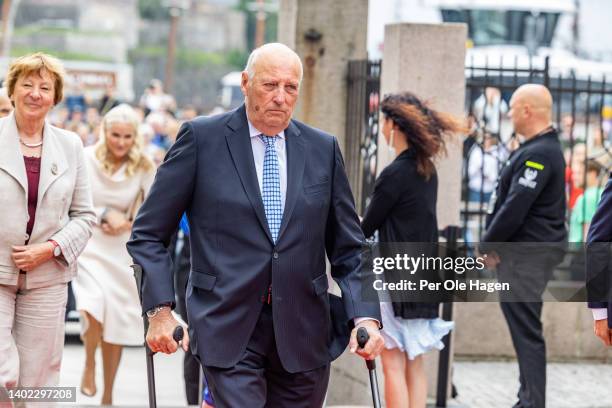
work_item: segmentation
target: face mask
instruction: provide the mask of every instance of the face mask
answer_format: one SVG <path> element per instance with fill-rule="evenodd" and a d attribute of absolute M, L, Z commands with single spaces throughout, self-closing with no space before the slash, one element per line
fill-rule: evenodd
<path fill-rule="evenodd" d="M 394 129 L 391 129 L 390 134 L 390 139 L 388 145 L 387 143 L 388 155 L 389 159 L 392 160 L 396 157 L 396 150 L 393 146 L 394 140 Z"/>

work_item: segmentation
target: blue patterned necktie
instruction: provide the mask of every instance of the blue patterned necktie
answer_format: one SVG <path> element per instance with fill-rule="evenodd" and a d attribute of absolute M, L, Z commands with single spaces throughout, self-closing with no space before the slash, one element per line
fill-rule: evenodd
<path fill-rule="evenodd" d="M 258 135 L 265 145 L 265 153 L 263 167 L 263 192 L 262 196 L 266 218 L 274 243 L 276 243 L 281 223 L 283 212 L 283 205 L 281 197 L 279 164 L 277 154 L 275 147 L 275 141 L 277 136 L 272 136 Z"/>

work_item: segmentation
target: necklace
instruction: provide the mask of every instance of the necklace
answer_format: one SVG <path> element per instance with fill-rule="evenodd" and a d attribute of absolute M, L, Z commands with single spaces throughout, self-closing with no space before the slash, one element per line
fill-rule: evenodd
<path fill-rule="evenodd" d="M 42 139 L 40 142 L 34 143 L 28 143 L 24 142 L 21 138 L 19 138 L 20 142 L 25 146 L 31 148 L 36 148 L 42 146 L 43 142 Z"/>

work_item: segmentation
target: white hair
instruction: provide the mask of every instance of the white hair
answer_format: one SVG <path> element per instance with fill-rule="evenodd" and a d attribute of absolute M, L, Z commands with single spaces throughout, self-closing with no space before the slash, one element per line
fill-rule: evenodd
<path fill-rule="evenodd" d="M 250 80 L 252 80 L 255 74 L 255 67 L 257 60 L 263 52 L 278 51 L 283 52 L 290 55 L 293 55 L 298 62 L 299 72 L 299 82 L 300 84 L 303 76 L 303 66 L 301 61 L 297 53 L 287 46 L 281 43 L 269 43 L 261 46 L 253 50 L 250 54 L 247 61 L 244 71 L 246 71 Z"/>

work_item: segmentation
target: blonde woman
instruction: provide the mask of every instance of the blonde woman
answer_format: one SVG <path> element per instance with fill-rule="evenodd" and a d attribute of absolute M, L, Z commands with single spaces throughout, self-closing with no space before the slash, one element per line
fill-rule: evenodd
<path fill-rule="evenodd" d="M 111 405 L 113 384 L 121 357 L 122 347 L 129 345 L 141 345 L 143 341 L 143 326 L 137 290 L 130 265 L 131 259 L 126 250 L 135 208 L 148 191 L 153 180 L 155 169 L 153 162 L 143 153 L 142 138 L 138 135 L 139 122 L 135 112 L 130 106 L 123 104 L 110 110 L 102 119 L 99 142 L 95 145 L 85 149 L 85 159 L 93 191 L 93 203 L 99 222 L 90 241 L 79 260 L 79 275 L 73 284 L 78 309 L 81 313 L 82 323 L 82 337 L 85 347 L 86 358 L 80 391 L 87 396 L 96 395 L 95 368 L 95 354 L 97 346 L 101 344 L 104 378 L 104 389 L 101 401 L 102 405 Z"/>

